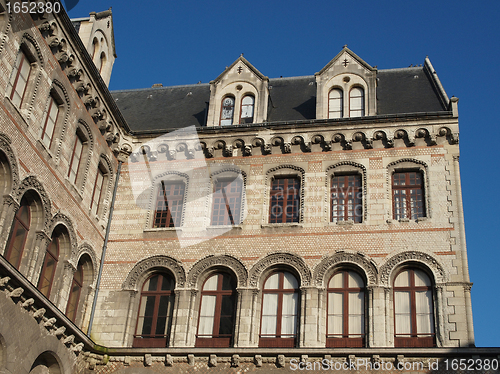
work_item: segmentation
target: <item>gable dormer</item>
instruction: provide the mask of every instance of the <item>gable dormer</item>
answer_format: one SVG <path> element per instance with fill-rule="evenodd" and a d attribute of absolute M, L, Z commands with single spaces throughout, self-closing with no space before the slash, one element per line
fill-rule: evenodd
<path fill-rule="evenodd" d="M 268 100 L 268 85 L 269 79 L 263 75 L 241 55 L 231 66 L 227 67 L 223 73 L 213 81 L 210 82 L 210 100 L 207 126 L 222 126 L 249 123 L 261 123 L 266 121 Z"/>
<path fill-rule="evenodd" d="M 376 81 L 377 69 L 369 65 L 348 48 L 344 46 L 341 52 L 335 57 L 319 72 L 315 74 L 317 86 L 317 97 L 316 118 L 318 119 L 359 117 L 376 115 Z"/>

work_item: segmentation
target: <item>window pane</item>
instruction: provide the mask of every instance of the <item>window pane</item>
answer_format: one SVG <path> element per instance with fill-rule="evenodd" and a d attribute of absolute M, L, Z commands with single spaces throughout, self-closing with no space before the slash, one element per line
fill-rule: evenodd
<path fill-rule="evenodd" d="M 277 326 L 278 296 L 277 294 L 264 294 L 263 299 L 262 323 L 261 332 L 262 335 L 275 335 Z"/>
<path fill-rule="evenodd" d="M 411 323 L 410 296 L 410 292 L 398 291 L 394 293 L 395 301 L 395 308 L 396 326 L 395 330 L 396 334 L 407 334 L 411 333 Z"/>
<path fill-rule="evenodd" d="M 330 91 L 329 98 L 329 117 L 327 118 L 342 118 L 343 116 L 343 94 L 341 90 L 339 89 L 334 89 Z"/>
<path fill-rule="evenodd" d="M 410 271 L 408 270 L 403 270 L 396 278 L 394 284 L 395 287 L 409 287 L 410 283 Z"/>
<path fill-rule="evenodd" d="M 417 329 L 417 333 L 433 333 L 434 331 L 433 323 L 432 302 L 432 291 L 416 291 L 415 294 L 416 307 Z"/>
<path fill-rule="evenodd" d="M 216 300 L 216 295 L 202 295 L 202 301 L 200 313 L 200 320 L 198 334 L 201 335 L 213 335 L 214 319 Z"/>
<path fill-rule="evenodd" d="M 354 288 L 362 288 L 364 287 L 364 283 L 363 280 L 359 274 L 355 272 L 349 271 L 348 274 L 348 281 L 349 287 Z"/>
<path fill-rule="evenodd" d="M 234 310 L 234 297 L 231 295 L 222 295 L 221 308 L 221 313 L 220 311 L 221 316 L 233 316 Z"/>
<path fill-rule="evenodd" d="M 330 280 L 328 287 L 331 288 L 342 288 L 343 286 L 343 273 L 336 273 Z"/>
<path fill-rule="evenodd" d="M 279 279 L 279 275 L 280 274 L 276 273 L 272 275 L 266 280 L 264 287 L 264 289 L 278 289 Z"/>
<path fill-rule="evenodd" d="M 205 282 L 203 289 L 203 291 L 217 290 L 218 280 L 219 275 L 217 274 L 216 274 L 212 276 Z"/>
<path fill-rule="evenodd" d="M 283 288 L 286 289 L 297 289 L 298 287 L 298 283 L 297 279 L 290 273 L 286 272 L 284 274 L 284 279 Z"/>
<path fill-rule="evenodd" d="M 431 282 L 428 276 L 423 271 L 415 269 L 414 271 L 415 277 L 415 286 L 424 286 L 431 287 Z"/>

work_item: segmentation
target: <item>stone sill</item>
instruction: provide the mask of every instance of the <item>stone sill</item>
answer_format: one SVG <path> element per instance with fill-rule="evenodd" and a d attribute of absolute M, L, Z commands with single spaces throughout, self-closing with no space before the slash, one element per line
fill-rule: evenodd
<path fill-rule="evenodd" d="M 303 227 L 303 224 L 301 223 L 270 223 L 266 224 L 261 224 L 261 228 L 277 228 L 296 227 Z"/>
<path fill-rule="evenodd" d="M 226 230 L 237 229 L 241 230 L 242 229 L 242 225 L 241 224 L 239 225 L 212 225 L 205 228 L 208 230 Z"/>
<path fill-rule="evenodd" d="M 156 232 L 173 231 L 181 231 L 184 229 L 181 227 L 166 227 L 164 228 L 147 228 L 142 231 L 147 232 Z"/>
<path fill-rule="evenodd" d="M 389 224 L 408 223 L 416 223 L 429 221 L 429 218 L 427 217 L 420 217 L 422 218 L 414 219 L 416 220 L 406 218 L 398 220 L 392 219 L 388 219 L 386 222 Z"/>

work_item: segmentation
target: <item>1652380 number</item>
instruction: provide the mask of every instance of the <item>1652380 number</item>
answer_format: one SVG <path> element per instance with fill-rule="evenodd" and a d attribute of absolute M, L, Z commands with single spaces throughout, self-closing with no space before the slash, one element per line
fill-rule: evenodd
<path fill-rule="evenodd" d="M 59 13 L 61 10 L 61 4 L 58 2 L 36 2 L 27 1 L 23 2 L 9 2 L 6 4 L 8 13 L 17 13 L 15 14 L 23 13 L 25 14 L 29 13 L 33 14 L 38 13 Z"/>

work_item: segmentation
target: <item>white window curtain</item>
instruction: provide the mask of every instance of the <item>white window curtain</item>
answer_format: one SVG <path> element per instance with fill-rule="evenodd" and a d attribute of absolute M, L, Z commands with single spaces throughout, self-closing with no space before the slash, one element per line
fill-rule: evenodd
<path fill-rule="evenodd" d="M 281 329 L 282 336 L 289 335 L 295 335 L 296 331 L 298 296 L 297 292 L 292 294 L 283 294 L 282 316 Z"/>
<path fill-rule="evenodd" d="M 410 292 L 402 291 L 398 291 L 394 293 L 395 301 L 395 334 L 411 334 L 411 320 L 410 297 Z"/>
<path fill-rule="evenodd" d="M 216 302 L 216 295 L 204 295 L 202 298 L 202 302 L 201 306 L 199 327 L 198 332 L 199 335 L 207 336 L 212 336 L 213 334 L 214 319 Z"/>
<path fill-rule="evenodd" d="M 278 302 L 278 294 L 270 294 L 264 294 L 263 301 L 262 323 L 261 334 L 270 337 L 276 337 L 277 322 Z"/>

